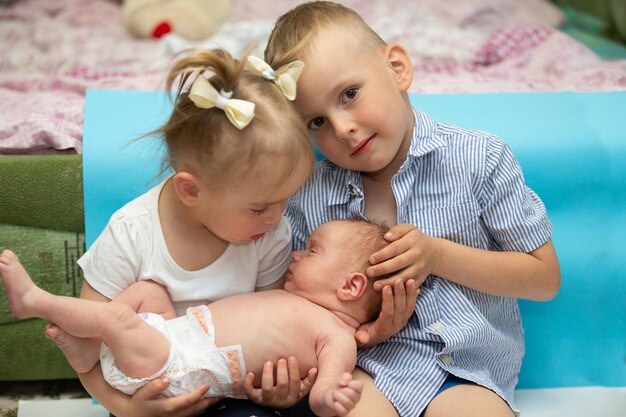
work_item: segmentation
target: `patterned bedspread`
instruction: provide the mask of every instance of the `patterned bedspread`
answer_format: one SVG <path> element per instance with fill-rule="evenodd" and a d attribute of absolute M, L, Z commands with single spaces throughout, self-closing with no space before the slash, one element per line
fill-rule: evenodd
<path fill-rule="evenodd" d="M 112 0 L 19 0 L 0 7 L 0 154 L 81 153 L 85 92 L 87 88 L 151 90 L 163 88 L 163 78 L 174 54 L 188 46 L 221 46 L 238 55 L 253 41 L 260 53 L 275 19 L 298 2 L 294 0 L 232 0 L 233 18 L 212 38 L 193 45 L 172 34 L 158 40 L 141 40 L 131 37 L 124 28 L 120 3 Z M 402 43 L 413 57 L 415 76 L 411 91 L 431 93 L 521 91 L 605 91 L 626 90 L 626 61 L 603 61 L 584 45 L 556 29 L 563 18 L 559 11 L 542 0 L 376 0 L 346 0 L 342 2 L 357 10 L 386 41 Z"/>

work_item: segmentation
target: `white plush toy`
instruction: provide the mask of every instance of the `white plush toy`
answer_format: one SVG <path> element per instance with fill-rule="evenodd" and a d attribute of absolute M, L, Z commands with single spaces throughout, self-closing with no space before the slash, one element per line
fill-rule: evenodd
<path fill-rule="evenodd" d="M 123 7 L 124 24 L 133 35 L 142 38 L 159 38 L 168 33 L 174 33 L 185 39 L 197 41 L 207 39 L 217 32 L 230 18 L 231 13 L 230 0 L 124 0 Z"/>

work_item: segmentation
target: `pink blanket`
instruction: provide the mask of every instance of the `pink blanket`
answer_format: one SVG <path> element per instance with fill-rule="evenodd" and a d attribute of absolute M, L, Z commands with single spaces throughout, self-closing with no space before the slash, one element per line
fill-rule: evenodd
<path fill-rule="evenodd" d="M 86 88 L 159 90 L 167 68 L 181 41 L 174 36 L 155 40 L 139 40 L 131 37 L 122 25 L 120 3 L 107 0 L 18 0 L 10 6 L 0 6 L 0 154 L 80 153 L 82 149 L 82 131 Z M 415 76 L 411 92 L 575 91 L 609 91 L 626 89 L 626 61 L 603 61 L 583 45 L 555 29 L 562 19 L 558 10 L 540 0 L 521 2 L 514 0 L 425 0 L 408 3 L 402 0 L 351 0 L 342 2 L 358 11 L 386 41 L 403 43 L 412 56 L 415 67 Z M 298 2 L 293 0 L 272 0 L 270 8 L 265 1 L 232 0 L 233 20 L 215 37 L 206 41 L 203 45 L 222 45 L 236 53 L 252 41 L 263 45 L 275 18 Z"/>

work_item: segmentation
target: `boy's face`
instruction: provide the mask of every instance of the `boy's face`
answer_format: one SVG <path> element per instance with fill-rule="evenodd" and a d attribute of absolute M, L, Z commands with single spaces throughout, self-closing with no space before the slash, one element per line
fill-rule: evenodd
<path fill-rule="evenodd" d="M 311 235 L 304 251 L 292 252 L 292 262 L 288 269 L 284 286 L 285 290 L 304 297 L 320 305 L 328 305 L 327 300 L 335 301 L 336 297 L 336 291 L 345 276 L 353 271 L 351 257 L 346 248 L 345 242 L 349 239 L 349 227 L 339 222 L 331 222 L 319 226 Z"/>
<path fill-rule="evenodd" d="M 377 51 L 347 30 L 342 31 L 332 28 L 321 30 L 303 58 L 305 66 L 299 81 L 295 105 L 303 117 L 318 147 L 329 160 L 341 167 L 358 171 L 374 173 L 385 169 L 397 158 L 404 160 L 410 139 L 413 115 L 402 93 L 407 90 L 402 86 L 386 49 L 382 45 Z"/>

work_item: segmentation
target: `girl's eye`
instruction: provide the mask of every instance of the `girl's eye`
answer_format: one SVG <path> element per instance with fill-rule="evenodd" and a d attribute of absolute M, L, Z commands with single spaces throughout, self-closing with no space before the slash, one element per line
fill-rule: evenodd
<path fill-rule="evenodd" d="M 342 99 L 344 103 L 346 103 L 352 101 L 356 96 L 358 92 L 358 89 L 356 88 L 350 88 L 344 92 Z"/>
<path fill-rule="evenodd" d="M 324 118 L 320 117 L 316 117 L 309 122 L 308 128 L 312 130 L 316 130 L 320 128 L 324 123 Z"/>
<path fill-rule="evenodd" d="M 268 210 L 265 208 L 261 208 L 263 209 L 251 209 L 253 213 L 254 213 L 259 216 L 265 213 Z"/>

